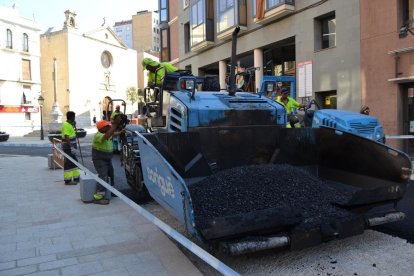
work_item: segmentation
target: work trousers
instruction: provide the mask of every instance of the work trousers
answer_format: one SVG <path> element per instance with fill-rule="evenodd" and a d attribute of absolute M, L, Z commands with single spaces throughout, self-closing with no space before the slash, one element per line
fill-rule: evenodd
<path fill-rule="evenodd" d="M 80 176 L 80 171 L 78 167 L 68 159 L 65 156 L 64 161 L 64 178 L 65 182 L 76 181 L 74 182 L 79 182 Z M 70 149 L 64 149 L 64 152 L 76 161 L 78 161 L 77 157 L 73 154 L 72 154 Z"/>
<path fill-rule="evenodd" d="M 100 178 L 105 181 L 108 182 L 108 176 L 110 179 L 110 185 L 114 187 L 114 170 L 111 159 L 92 159 L 93 163 L 96 171 L 97 171 L 99 178 Z M 102 185 L 98 184 L 97 187 L 97 192 L 103 192 L 106 190 Z"/>

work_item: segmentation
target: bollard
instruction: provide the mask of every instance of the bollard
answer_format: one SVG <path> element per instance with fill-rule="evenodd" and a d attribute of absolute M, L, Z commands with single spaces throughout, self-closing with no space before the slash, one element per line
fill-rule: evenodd
<path fill-rule="evenodd" d="M 91 203 L 94 201 L 94 197 L 93 196 L 96 190 L 96 180 L 87 175 L 81 175 L 80 184 L 80 194 L 81 200 L 85 203 Z"/>

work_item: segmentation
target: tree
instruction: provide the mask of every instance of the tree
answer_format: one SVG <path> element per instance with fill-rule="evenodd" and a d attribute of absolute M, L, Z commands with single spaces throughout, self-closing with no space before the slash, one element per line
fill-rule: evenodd
<path fill-rule="evenodd" d="M 136 88 L 136 87 L 131 86 L 126 89 L 126 96 L 127 100 L 131 102 L 131 106 L 133 111 L 134 108 L 133 107 L 134 103 L 138 101 L 139 99 L 138 92 Z"/>

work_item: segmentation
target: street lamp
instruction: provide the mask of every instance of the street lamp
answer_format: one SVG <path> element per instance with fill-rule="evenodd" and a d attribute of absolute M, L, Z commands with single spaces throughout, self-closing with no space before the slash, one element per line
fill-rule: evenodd
<path fill-rule="evenodd" d="M 42 116 L 43 110 L 44 98 L 40 95 L 38 99 L 38 101 L 40 108 L 41 127 L 40 131 L 41 133 L 40 140 L 44 140 L 43 124 L 43 120 Z"/>

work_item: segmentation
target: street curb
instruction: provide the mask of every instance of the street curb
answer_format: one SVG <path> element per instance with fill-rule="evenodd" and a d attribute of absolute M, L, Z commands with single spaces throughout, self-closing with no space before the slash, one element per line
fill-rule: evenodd
<path fill-rule="evenodd" d="M 0 147 L 32 147 L 52 147 L 52 144 L 40 144 L 22 143 L 9 143 L 5 142 L 7 143 L 0 143 Z"/>

